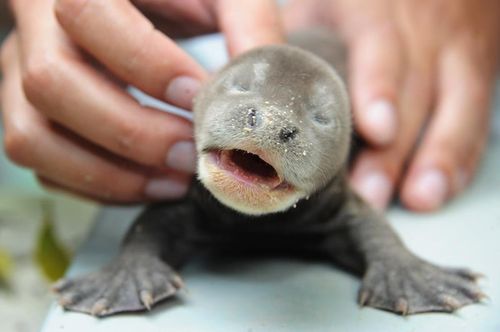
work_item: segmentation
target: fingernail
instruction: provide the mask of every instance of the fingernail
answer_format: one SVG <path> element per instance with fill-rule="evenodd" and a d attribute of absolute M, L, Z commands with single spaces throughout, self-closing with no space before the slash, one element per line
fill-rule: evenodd
<path fill-rule="evenodd" d="M 395 139 L 397 132 L 397 121 L 395 108 L 392 103 L 386 100 L 378 100 L 371 103 L 366 109 L 365 120 L 373 134 L 371 135 L 378 144 L 388 144 Z"/>
<path fill-rule="evenodd" d="M 391 183 L 389 179 L 386 175 L 379 171 L 369 173 L 356 182 L 355 187 L 358 192 L 361 196 L 363 198 L 375 208 L 381 210 L 385 208 L 389 201 L 391 197 L 392 191 L 392 187 Z"/>
<path fill-rule="evenodd" d="M 413 191 L 414 195 L 421 207 L 427 210 L 431 210 L 440 207 L 446 199 L 449 189 L 448 179 L 442 171 L 435 169 L 430 169 L 418 176 Z"/>
<path fill-rule="evenodd" d="M 188 173 L 194 173 L 196 169 L 196 151 L 194 143 L 191 141 L 180 141 L 173 145 L 170 149 L 167 155 L 166 161 L 167 167 L 183 172 Z"/>
<path fill-rule="evenodd" d="M 165 94 L 166 100 L 180 107 L 187 109 L 192 109 L 192 100 L 198 91 L 201 85 L 200 81 L 194 78 L 187 76 L 180 76 L 170 81 Z"/>
<path fill-rule="evenodd" d="M 180 198 L 184 196 L 187 192 L 188 188 L 188 184 L 183 182 L 178 181 L 174 179 L 164 178 L 158 178 L 149 180 L 145 187 L 145 193 L 149 198 L 156 199 L 171 199 Z"/>

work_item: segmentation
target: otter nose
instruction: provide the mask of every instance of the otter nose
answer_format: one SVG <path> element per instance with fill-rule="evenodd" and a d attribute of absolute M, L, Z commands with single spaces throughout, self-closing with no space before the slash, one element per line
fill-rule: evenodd
<path fill-rule="evenodd" d="M 249 108 L 247 111 L 247 125 L 251 128 L 252 128 L 256 127 L 257 123 L 257 110 L 254 108 Z"/>
<path fill-rule="evenodd" d="M 279 137 L 282 143 L 288 142 L 294 139 L 296 136 L 298 132 L 298 128 L 296 127 L 289 127 L 291 128 L 285 127 L 280 130 Z"/>

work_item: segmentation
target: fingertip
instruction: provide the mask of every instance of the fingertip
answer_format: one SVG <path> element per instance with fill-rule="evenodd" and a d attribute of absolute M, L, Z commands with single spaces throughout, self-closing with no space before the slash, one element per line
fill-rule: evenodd
<path fill-rule="evenodd" d="M 194 143 L 191 141 L 180 141 L 171 146 L 166 158 L 167 167 L 184 173 L 191 174 L 196 171 L 196 151 Z"/>
<path fill-rule="evenodd" d="M 390 200 L 392 193 L 392 185 L 388 177 L 383 172 L 377 171 L 373 171 L 366 174 L 360 175 L 353 180 L 353 187 L 358 194 L 374 208 L 381 211 L 386 208 Z"/>
<path fill-rule="evenodd" d="M 233 56 L 240 54 L 248 50 L 260 46 L 285 42 L 285 34 L 278 5 L 275 1 L 267 0 L 234 1 L 232 0 L 223 0 L 218 2 L 217 10 L 219 23 L 222 31 L 226 37 L 229 53 Z"/>
<path fill-rule="evenodd" d="M 154 200 L 159 200 L 176 199 L 181 198 L 186 195 L 189 188 L 189 183 L 185 179 L 164 177 L 162 178 L 154 178 L 147 181 L 145 187 L 144 191 L 147 198 Z"/>
<path fill-rule="evenodd" d="M 350 182 L 353 189 L 366 201 L 374 208 L 381 211 L 385 209 L 389 203 L 392 197 L 394 188 L 394 177 L 392 176 L 391 171 L 385 168 L 383 162 L 384 159 L 374 151 L 363 151 L 358 157 L 354 165 L 350 178 Z"/>
<path fill-rule="evenodd" d="M 394 104 L 386 99 L 377 99 L 368 104 L 366 108 L 362 109 L 359 113 L 361 113 L 358 120 L 359 124 L 358 126 L 363 133 L 363 136 L 373 144 L 379 146 L 387 146 L 395 140 L 398 128 L 397 113 Z"/>
<path fill-rule="evenodd" d="M 193 98 L 195 97 L 201 86 L 201 81 L 195 78 L 188 76 L 180 76 L 171 80 L 168 85 L 165 94 L 165 99 L 170 102 L 178 106 L 188 110 L 192 109 Z"/>
<path fill-rule="evenodd" d="M 66 33 L 72 41 L 88 53 L 101 65 L 107 68 L 114 76 L 156 98 L 165 100 L 181 107 L 190 108 L 192 96 L 196 93 L 199 82 L 207 77 L 206 71 L 170 38 L 154 28 L 153 24 L 147 19 L 141 11 L 129 1 L 110 1 L 78 0 L 76 4 L 71 0 L 61 0 L 56 6 L 58 18 Z"/>
<path fill-rule="evenodd" d="M 401 195 L 401 200 L 409 209 L 420 212 L 431 212 L 436 210 L 443 206 L 447 200 L 450 194 L 450 180 L 445 172 L 437 168 L 428 168 L 420 171 L 407 180 L 403 187 Z"/>

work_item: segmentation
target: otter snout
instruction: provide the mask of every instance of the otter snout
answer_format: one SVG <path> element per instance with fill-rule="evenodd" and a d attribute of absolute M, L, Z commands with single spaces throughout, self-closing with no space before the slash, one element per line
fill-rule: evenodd
<path fill-rule="evenodd" d="M 299 128 L 290 123 L 287 123 L 291 120 L 285 118 L 285 119 L 280 118 L 273 114 L 272 111 L 264 117 L 268 118 L 267 121 L 262 121 L 262 116 L 261 111 L 254 107 L 251 107 L 246 110 L 246 115 L 244 118 L 244 126 L 249 129 L 255 129 L 261 126 L 267 127 L 265 131 L 267 134 L 271 131 L 277 132 L 277 138 L 281 143 L 285 143 L 293 141 L 296 137 L 299 132 Z M 283 126 L 278 126 L 277 129 L 275 123 L 285 123 Z"/>

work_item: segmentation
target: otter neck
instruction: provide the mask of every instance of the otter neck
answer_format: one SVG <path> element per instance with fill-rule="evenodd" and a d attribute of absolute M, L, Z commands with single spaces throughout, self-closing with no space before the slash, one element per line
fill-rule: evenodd
<path fill-rule="evenodd" d="M 245 215 L 222 204 L 196 179 L 191 188 L 190 195 L 196 203 L 203 217 L 202 223 L 242 227 L 248 225 L 253 229 L 260 227 L 268 228 L 309 223 L 317 223 L 328 218 L 328 216 L 334 214 L 342 206 L 347 188 L 347 183 L 344 168 L 331 179 L 329 183 L 310 196 L 299 201 L 292 207 L 285 211 L 257 216 Z"/>

